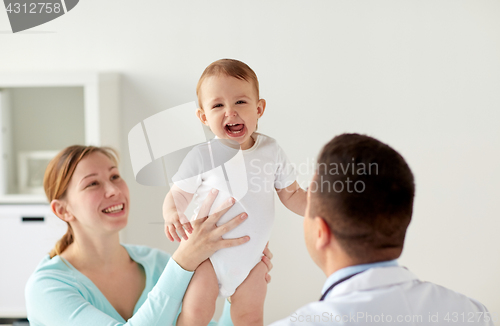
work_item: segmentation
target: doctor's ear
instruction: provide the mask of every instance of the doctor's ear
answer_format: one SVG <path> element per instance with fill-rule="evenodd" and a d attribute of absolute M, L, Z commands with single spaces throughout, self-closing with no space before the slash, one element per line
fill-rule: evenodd
<path fill-rule="evenodd" d="M 319 250 L 323 249 L 328 246 L 329 246 L 331 242 L 333 239 L 333 235 L 331 234 L 330 229 L 326 221 L 322 218 L 318 216 L 314 218 L 314 231 L 316 235 L 316 249 Z"/>
<path fill-rule="evenodd" d="M 196 112 L 196 114 L 199 119 L 203 124 L 208 126 L 208 122 L 206 118 L 206 114 L 205 114 L 203 109 L 199 108 L 198 108 Z"/>
<path fill-rule="evenodd" d="M 66 222 L 68 222 L 74 220 L 74 218 L 72 214 L 67 210 L 66 202 L 62 200 L 58 199 L 54 199 L 50 204 L 53 213 L 62 220 Z"/>

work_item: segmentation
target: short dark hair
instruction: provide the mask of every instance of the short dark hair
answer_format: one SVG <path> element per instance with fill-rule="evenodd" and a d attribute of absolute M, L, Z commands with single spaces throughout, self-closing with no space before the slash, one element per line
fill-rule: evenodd
<path fill-rule="evenodd" d="M 413 174 L 402 156 L 389 146 L 369 136 L 356 134 L 343 134 L 335 137 L 324 146 L 318 157 L 316 174 L 310 188 L 310 213 L 312 217 L 318 216 L 324 219 L 341 246 L 352 258 L 366 262 L 393 259 L 399 257 L 402 252 L 406 230 L 411 220 L 415 188 Z"/>

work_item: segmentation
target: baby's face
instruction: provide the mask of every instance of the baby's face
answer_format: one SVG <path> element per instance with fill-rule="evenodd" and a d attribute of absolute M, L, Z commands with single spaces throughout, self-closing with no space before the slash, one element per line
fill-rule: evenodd
<path fill-rule="evenodd" d="M 253 140 L 251 136 L 257 127 L 257 121 L 262 115 L 265 109 L 265 100 L 258 98 L 254 86 L 249 82 L 225 75 L 213 76 L 206 78 L 200 88 L 200 104 L 204 110 L 199 109 L 197 115 L 203 123 L 209 127 L 215 135 L 222 139 L 230 139 L 238 142 L 243 150 L 250 148 L 253 144 Z"/>

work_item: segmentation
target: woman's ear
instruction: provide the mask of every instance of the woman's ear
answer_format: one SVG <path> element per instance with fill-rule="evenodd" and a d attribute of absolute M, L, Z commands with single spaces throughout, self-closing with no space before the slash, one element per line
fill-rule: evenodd
<path fill-rule="evenodd" d="M 208 122 L 206 118 L 206 116 L 204 112 L 201 108 L 198 108 L 196 112 L 197 117 L 198 117 L 203 124 L 208 126 Z"/>
<path fill-rule="evenodd" d="M 50 206 L 54 214 L 62 220 L 66 222 L 72 221 L 74 218 L 72 214 L 67 210 L 66 204 L 63 200 L 54 199 L 50 204 Z"/>
<path fill-rule="evenodd" d="M 266 101 L 264 99 L 260 99 L 258 102 L 257 110 L 259 117 L 260 118 L 263 114 L 265 110 L 266 106 Z"/>

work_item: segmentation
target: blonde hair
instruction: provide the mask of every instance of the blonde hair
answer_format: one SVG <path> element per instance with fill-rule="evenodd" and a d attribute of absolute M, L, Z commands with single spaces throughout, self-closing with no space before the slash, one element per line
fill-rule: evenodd
<path fill-rule="evenodd" d="M 201 105 L 200 97 L 201 93 L 201 86 L 205 79 L 212 76 L 218 76 L 222 74 L 228 76 L 237 78 L 248 82 L 253 84 L 255 88 L 257 96 L 257 99 L 259 99 L 259 84 L 257 76 L 253 70 L 246 64 L 240 61 L 233 59 L 221 59 L 212 63 L 205 69 L 200 78 L 197 85 L 196 89 L 196 93 L 198 97 L 198 103 L 200 108 L 203 109 Z"/>
<path fill-rule="evenodd" d="M 99 152 L 105 155 L 118 166 L 118 154 L 113 148 L 107 147 L 86 146 L 78 145 L 74 145 L 64 149 L 55 156 L 49 163 L 45 172 L 44 177 L 43 184 L 46 196 L 49 202 L 55 199 L 63 199 L 65 198 L 69 183 L 79 162 L 88 155 L 95 152 Z M 74 234 L 70 224 L 66 222 L 68 226 L 67 232 L 56 244 L 49 254 L 51 258 L 62 253 L 74 240 Z"/>

